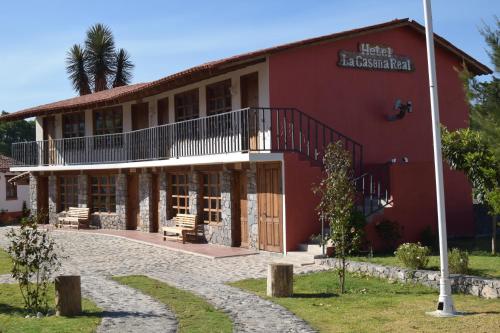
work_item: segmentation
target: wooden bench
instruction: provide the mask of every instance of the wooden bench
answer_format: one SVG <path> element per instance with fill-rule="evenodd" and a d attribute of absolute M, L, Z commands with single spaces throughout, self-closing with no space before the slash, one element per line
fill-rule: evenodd
<path fill-rule="evenodd" d="M 173 219 L 175 226 L 162 228 L 163 232 L 163 238 L 164 242 L 167 238 L 182 240 L 183 244 L 184 244 L 188 236 L 197 236 L 197 215 L 189 214 L 177 214 Z"/>
<path fill-rule="evenodd" d="M 79 229 L 83 227 L 88 229 L 89 225 L 89 208 L 69 207 L 65 217 L 59 217 L 56 226 L 61 228 L 66 226 Z"/>

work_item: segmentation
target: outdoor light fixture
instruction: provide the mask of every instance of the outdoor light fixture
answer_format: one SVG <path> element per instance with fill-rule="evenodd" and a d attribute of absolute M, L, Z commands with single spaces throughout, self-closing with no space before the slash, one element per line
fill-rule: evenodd
<path fill-rule="evenodd" d="M 409 161 L 408 157 L 403 157 L 402 159 L 403 163 L 408 163 Z"/>
<path fill-rule="evenodd" d="M 386 118 L 390 121 L 394 121 L 399 120 L 404 118 L 407 113 L 411 113 L 412 111 L 412 102 L 410 101 L 404 103 L 399 99 L 397 99 L 394 106 L 394 110 L 399 111 L 399 113 L 395 115 L 390 115 Z"/>

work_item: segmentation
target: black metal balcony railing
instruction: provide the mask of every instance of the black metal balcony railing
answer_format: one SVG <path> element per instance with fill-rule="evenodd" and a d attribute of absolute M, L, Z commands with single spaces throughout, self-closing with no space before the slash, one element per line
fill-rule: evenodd
<path fill-rule="evenodd" d="M 321 160 L 326 146 L 331 142 L 340 140 L 351 153 L 357 174 L 361 174 L 362 158 L 362 146 L 353 140 L 300 111 L 292 108 L 247 108 L 217 115 L 194 119 L 130 132 L 82 137 L 16 143 L 12 145 L 13 158 L 17 161 L 17 166 L 84 165 L 89 164 L 118 163 L 231 153 L 240 152 L 276 152 L 295 151 L 315 160 Z"/>

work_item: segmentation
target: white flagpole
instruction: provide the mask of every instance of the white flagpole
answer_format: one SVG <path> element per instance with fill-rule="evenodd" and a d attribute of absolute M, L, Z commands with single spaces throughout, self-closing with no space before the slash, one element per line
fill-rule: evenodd
<path fill-rule="evenodd" d="M 441 145 L 438 94 L 436 75 L 434 45 L 431 5 L 430 0 L 423 0 L 424 7 L 425 25 L 429 81 L 431 109 L 433 130 L 434 158 L 436 189 L 439 237 L 440 259 L 441 274 L 440 278 L 439 287 L 440 294 L 436 311 L 428 313 L 437 316 L 456 316 L 451 293 L 451 284 L 449 279 L 448 264 L 448 254 L 444 192 L 443 171 Z"/>

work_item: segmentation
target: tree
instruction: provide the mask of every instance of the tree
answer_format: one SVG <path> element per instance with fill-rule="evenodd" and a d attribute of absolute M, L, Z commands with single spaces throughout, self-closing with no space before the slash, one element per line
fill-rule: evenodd
<path fill-rule="evenodd" d="M 492 157 L 495 161 L 497 177 L 499 173 L 498 168 L 500 161 L 500 80 L 497 76 L 500 71 L 500 20 L 495 16 L 495 29 L 485 25 L 480 31 L 486 42 L 489 48 L 488 54 L 494 67 L 494 73 L 489 81 L 480 82 L 474 78 L 464 65 L 461 75 L 464 83 L 467 100 L 470 111 L 471 128 L 481 133 L 477 143 L 481 145 L 487 145 Z M 496 253 L 496 226 L 497 228 L 496 215 L 500 215 L 500 195 L 497 182 L 496 187 L 475 189 L 476 194 L 481 195 L 480 202 L 485 202 L 489 207 L 492 218 L 492 254 Z M 463 133 L 464 137 L 463 143 L 467 142 L 466 133 Z M 475 171 L 469 175 L 478 175 Z M 478 182 L 471 179 L 473 185 Z M 468 139 L 473 138 L 469 134 Z"/>
<path fill-rule="evenodd" d="M 345 293 L 345 283 L 346 257 L 358 248 L 361 242 L 363 226 L 360 225 L 360 220 L 356 214 L 355 205 L 355 185 L 353 180 L 354 172 L 351 155 L 345 150 L 342 142 L 338 141 L 329 145 L 326 150 L 323 160 L 324 164 L 324 177 L 319 184 L 313 188 L 314 193 L 318 194 L 322 197 L 317 208 L 318 214 L 330 222 L 330 233 L 329 237 L 334 247 L 335 256 L 341 261 L 341 267 L 338 271 L 340 288 L 340 293 Z"/>
<path fill-rule="evenodd" d="M 16 142 L 27 141 L 31 141 L 35 140 L 35 122 L 31 120 L 32 121 L 20 120 L 9 122 L 0 122 L 0 154 L 8 156 L 11 156 L 11 147 L 12 143 Z M 2 116 L 8 113 L 2 110 Z"/>
<path fill-rule="evenodd" d="M 73 45 L 68 52 L 66 61 L 67 65 L 66 69 L 70 79 L 74 88 L 80 95 L 84 95 L 108 89 L 111 87 L 117 87 L 129 84 L 132 77 L 132 70 L 134 66 L 130 59 L 128 52 L 123 49 L 116 51 L 114 39 L 111 29 L 105 25 L 99 23 L 90 27 L 87 32 L 84 47 L 78 44 Z"/>
<path fill-rule="evenodd" d="M 500 164 L 481 132 L 470 129 L 461 129 L 449 132 L 445 127 L 442 127 L 442 149 L 443 155 L 452 169 L 456 170 L 463 171 L 471 183 L 474 191 L 474 196 L 479 202 L 484 203 L 490 208 L 490 213 L 492 217 L 492 254 L 496 254 L 496 215 L 500 214 Z"/>

